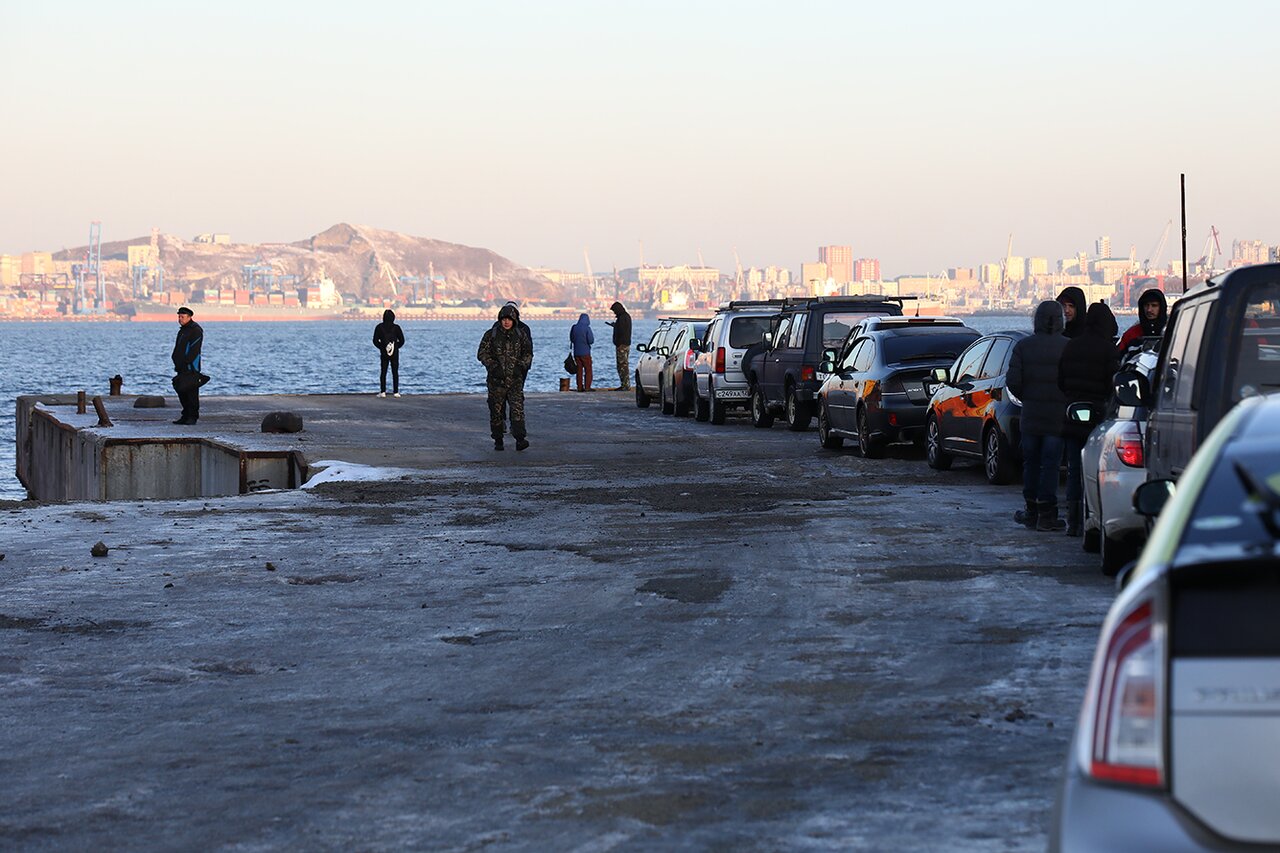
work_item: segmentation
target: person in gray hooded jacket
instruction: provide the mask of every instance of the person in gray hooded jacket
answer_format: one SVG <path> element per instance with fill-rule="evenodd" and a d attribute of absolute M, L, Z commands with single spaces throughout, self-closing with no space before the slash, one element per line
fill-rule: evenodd
<path fill-rule="evenodd" d="M 1057 488 L 1060 462 L 1063 456 L 1063 432 L 1066 398 L 1058 383 L 1059 364 L 1068 339 L 1063 336 L 1064 312 L 1059 302 L 1050 300 L 1039 303 L 1034 313 L 1033 334 L 1018 341 L 1012 352 L 1007 377 L 1007 388 L 1022 402 L 1020 424 L 1025 509 L 1015 512 L 1015 521 L 1031 528 L 1043 531 L 1062 531 L 1067 524 L 1058 518 Z"/>

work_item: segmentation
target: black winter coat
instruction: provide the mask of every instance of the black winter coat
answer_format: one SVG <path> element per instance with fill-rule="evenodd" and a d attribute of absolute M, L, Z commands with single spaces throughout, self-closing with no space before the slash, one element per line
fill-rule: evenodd
<path fill-rule="evenodd" d="M 1062 353 L 1068 342 L 1062 334 L 1064 322 L 1061 306 L 1055 301 L 1044 301 L 1036 308 L 1033 322 L 1034 334 L 1019 340 L 1013 348 L 1007 376 L 1007 385 L 1010 391 L 1022 401 L 1020 428 L 1022 432 L 1034 435 L 1061 436 L 1065 414 L 1066 398 L 1058 385 L 1058 371 Z"/>
<path fill-rule="evenodd" d="M 400 326 L 394 322 L 385 320 L 375 327 L 372 340 L 374 345 L 382 354 L 386 356 L 386 344 L 395 343 L 393 353 L 397 353 L 404 346 L 405 340 L 403 332 Z"/>
<path fill-rule="evenodd" d="M 176 373 L 200 372 L 203 331 L 199 324 L 192 320 L 179 328 L 172 354 L 172 359 Z"/>
<path fill-rule="evenodd" d="M 630 346 L 632 337 L 632 320 L 622 303 L 616 302 L 609 307 L 616 315 L 616 321 L 605 323 L 613 327 L 613 345 L 618 346 Z"/>
<path fill-rule="evenodd" d="M 1071 302 L 1075 308 L 1075 318 L 1069 322 L 1065 322 L 1063 333 L 1066 338 L 1073 339 L 1078 337 L 1084 332 L 1087 303 L 1083 290 L 1075 286 L 1068 286 L 1056 297 L 1059 303 Z"/>
<path fill-rule="evenodd" d="M 1058 370 L 1058 385 L 1068 402 L 1091 402 L 1104 405 L 1109 401 L 1113 393 L 1115 373 L 1119 370 L 1119 355 L 1114 342 L 1117 326 L 1114 316 L 1106 304 L 1096 303 L 1088 309 L 1084 333 L 1079 337 L 1069 341 L 1063 351 Z M 1064 436 L 1084 441 L 1091 431 L 1092 426 L 1067 419 L 1064 412 Z"/>

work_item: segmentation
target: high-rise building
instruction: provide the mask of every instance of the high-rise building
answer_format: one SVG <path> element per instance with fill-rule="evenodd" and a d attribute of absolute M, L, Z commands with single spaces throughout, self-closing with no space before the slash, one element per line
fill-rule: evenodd
<path fill-rule="evenodd" d="M 827 266 L 828 277 L 839 283 L 846 283 L 853 280 L 852 250 L 850 246 L 842 246 L 833 245 L 819 247 L 819 261 Z"/>
<path fill-rule="evenodd" d="M 870 258 L 858 258 L 853 265 L 853 280 L 861 282 L 864 281 L 877 281 L 881 280 L 880 263 L 878 259 Z"/>
<path fill-rule="evenodd" d="M 1045 275 L 1049 273 L 1049 262 L 1047 258 L 1039 257 L 1032 257 L 1027 259 L 1026 270 L 1028 277 L 1040 275 Z"/>
<path fill-rule="evenodd" d="M 804 263 L 801 268 L 801 282 L 807 293 L 815 292 L 814 289 L 823 287 L 828 278 L 828 270 L 826 264 L 822 262 Z"/>
<path fill-rule="evenodd" d="M 1096 240 L 1095 247 L 1095 253 L 1097 257 L 1105 259 L 1112 257 L 1111 252 L 1111 238 L 1108 236 L 1101 236 Z"/>
<path fill-rule="evenodd" d="M 1251 264 L 1264 263 L 1268 261 L 1270 252 L 1267 244 L 1260 240 L 1247 241 L 1243 240 L 1234 240 L 1232 246 L 1232 266 Z"/>

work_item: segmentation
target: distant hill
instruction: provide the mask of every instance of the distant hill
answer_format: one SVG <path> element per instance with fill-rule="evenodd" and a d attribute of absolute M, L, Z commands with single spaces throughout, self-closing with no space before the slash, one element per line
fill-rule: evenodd
<path fill-rule="evenodd" d="M 560 287 L 492 251 L 365 226 L 339 223 L 312 237 L 292 243 L 230 244 L 196 243 L 163 233 L 158 239 L 160 258 L 167 280 L 189 284 L 193 288 L 242 287 L 242 266 L 257 263 L 269 264 L 279 274 L 299 276 L 302 281 L 314 281 L 326 274 L 342 293 L 353 293 L 361 299 L 392 296 L 391 278 L 403 275 L 426 276 L 429 270 L 444 281 L 439 295 L 450 300 L 514 299 L 523 302 L 562 304 L 565 296 Z M 102 244 L 102 260 L 127 261 L 128 245 L 149 245 L 150 236 Z M 86 254 L 86 246 L 57 252 L 56 260 L 79 260 Z M 490 286 L 490 264 L 493 278 Z"/>

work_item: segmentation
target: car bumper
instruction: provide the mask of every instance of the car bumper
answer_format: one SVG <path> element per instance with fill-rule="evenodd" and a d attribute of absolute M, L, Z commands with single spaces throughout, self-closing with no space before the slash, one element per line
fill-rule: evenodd
<path fill-rule="evenodd" d="M 1112 539 L 1145 538 L 1147 534 L 1146 519 L 1135 512 L 1132 507 L 1132 494 L 1146 479 L 1146 469 L 1130 468 L 1122 471 L 1098 471 L 1098 483 L 1100 504 L 1099 511 L 1100 524 L 1106 535 Z"/>
<path fill-rule="evenodd" d="M 874 434 L 889 441 L 902 440 L 913 440 L 924 435 L 928 404 L 914 404 L 904 400 L 900 402 L 896 401 L 883 401 L 880 408 L 868 410 L 868 424 Z"/>

